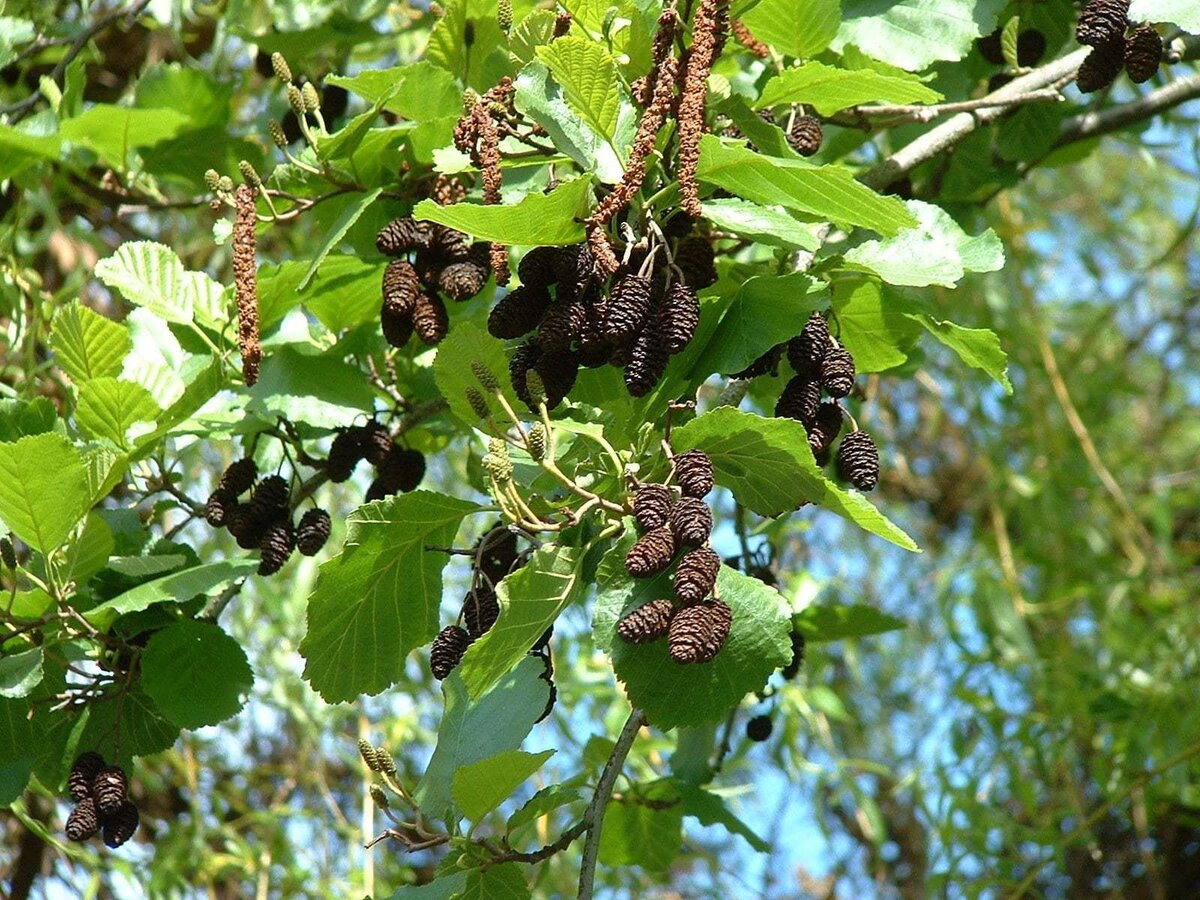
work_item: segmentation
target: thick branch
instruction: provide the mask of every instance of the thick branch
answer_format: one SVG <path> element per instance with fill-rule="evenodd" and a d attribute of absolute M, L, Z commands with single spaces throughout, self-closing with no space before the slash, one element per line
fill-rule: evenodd
<path fill-rule="evenodd" d="M 578 893 L 579 900 L 590 900 L 593 896 L 595 871 L 605 808 L 611 796 L 613 787 L 635 738 L 645 721 L 645 715 L 640 709 L 634 708 L 626 722 L 601 775 L 592 800 L 584 816 L 588 834 L 583 850 Z"/>
<path fill-rule="evenodd" d="M 1086 112 L 1068 119 L 1064 122 L 1055 146 L 1058 147 L 1078 141 L 1107 134 L 1152 117 L 1173 107 L 1200 96 L 1200 73 L 1180 78 L 1133 101 L 1104 109 Z"/>
<path fill-rule="evenodd" d="M 987 124 L 1004 114 L 1009 108 L 1007 104 L 960 113 L 927 132 L 879 163 L 861 177 L 861 181 L 873 188 L 882 188 L 906 174 L 921 164 L 954 146 L 979 127 Z M 1015 79 L 983 99 L 995 101 L 1008 101 L 1071 79 L 1089 52 L 1089 48 L 1083 48 Z"/>

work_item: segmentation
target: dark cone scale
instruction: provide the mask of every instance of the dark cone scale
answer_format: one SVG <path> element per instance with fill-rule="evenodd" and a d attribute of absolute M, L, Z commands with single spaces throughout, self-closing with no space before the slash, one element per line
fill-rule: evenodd
<path fill-rule="evenodd" d="M 288 482 L 282 477 L 278 475 L 272 475 L 261 480 L 255 487 L 251 496 L 250 505 L 256 517 L 265 522 L 274 521 L 287 513 L 290 500 L 290 488 Z"/>
<path fill-rule="evenodd" d="M 553 303 L 545 314 L 538 329 L 537 340 L 541 349 L 547 353 L 568 353 L 572 345 L 580 336 L 586 311 L 581 304 L 574 302 Z"/>
<path fill-rule="evenodd" d="M 323 508 L 312 508 L 305 512 L 296 528 L 296 547 L 303 556 L 314 556 L 323 548 L 331 533 L 331 520 L 329 515 Z"/>
<path fill-rule="evenodd" d="M 788 680 L 794 679 L 803 665 L 806 648 L 806 639 L 803 633 L 794 629 L 791 633 L 792 659 L 781 671 L 781 675 Z"/>
<path fill-rule="evenodd" d="M 697 547 L 707 542 L 712 530 L 713 522 L 712 512 L 704 501 L 693 497 L 683 497 L 672 507 L 670 526 L 678 545 L 686 547 Z"/>
<path fill-rule="evenodd" d="M 563 249 L 558 247 L 536 247 L 529 251 L 519 262 L 517 272 L 522 285 L 546 288 L 557 281 Z"/>
<path fill-rule="evenodd" d="M 273 574 L 281 569 L 291 554 L 295 546 L 295 534 L 290 522 L 274 523 L 268 526 L 262 538 L 260 545 L 261 554 L 258 574 L 265 576 Z"/>
<path fill-rule="evenodd" d="M 1098 44 L 1092 50 L 1081 65 L 1076 80 L 1077 88 L 1083 93 L 1091 93 L 1105 88 L 1112 84 L 1120 73 L 1124 64 L 1125 44 L 1124 38 L 1120 36 L 1113 40 Z"/>
<path fill-rule="evenodd" d="M 231 464 L 222 475 L 218 485 L 219 489 L 228 491 L 236 497 L 241 495 L 251 488 L 257 476 L 257 466 L 252 458 L 244 458 Z"/>
<path fill-rule="evenodd" d="M 1046 36 L 1038 29 L 1030 29 L 1021 32 L 1018 37 L 1017 44 L 1017 57 L 1018 65 L 1022 67 L 1031 67 L 1037 65 L 1044 56 L 1047 48 Z"/>
<path fill-rule="evenodd" d="M 359 432 L 364 456 L 372 465 L 378 465 L 388 456 L 393 446 L 392 436 L 387 427 L 381 423 L 373 421 L 360 427 Z"/>
<path fill-rule="evenodd" d="M 711 661 L 719 652 L 728 636 L 732 621 L 732 611 L 723 601 L 715 600 L 710 602 L 697 604 L 678 611 L 672 619 L 668 635 L 668 650 L 672 659 L 678 664 L 698 664 Z"/>
<path fill-rule="evenodd" d="M 617 633 L 625 642 L 636 644 L 648 643 L 661 639 L 667 635 L 675 608 L 669 599 L 662 598 L 651 601 L 626 615 L 618 622 Z"/>
<path fill-rule="evenodd" d="M 796 373 L 814 379 L 819 377 L 822 363 L 830 348 L 830 333 L 825 319 L 818 313 L 813 312 L 809 318 L 800 334 L 787 343 L 787 354 L 789 363 Z"/>
<path fill-rule="evenodd" d="M 418 223 L 410 217 L 401 217 L 391 221 L 377 234 L 376 243 L 377 249 L 386 255 L 398 255 L 420 247 L 428 246 L 431 235 L 428 223 Z"/>
<path fill-rule="evenodd" d="M 690 342 L 698 326 L 700 315 L 700 304 L 695 291 L 681 282 L 674 282 L 665 293 L 659 315 L 659 329 L 667 352 L 672 355 L 682 352 Z"/>
<path fill-rule="evenodd" d="M 530 285 L 515 288 L 498 301 L 489 314 L 487 326 L 489 332 L 492 336 L 502 340 L 519 338 L 532 331 L 539 325 L 550 304 L 549 294 L 544 287 Z"/>
<path fill-rule="evenodd" d="M 15 570 L 17 566 L 17 559 L 14 545 L 8 537 L 0 538 L 0 560 L 8 570 Z"/>
<path fill-rule="evenodd" d="M 828 460 L 828 455 L 841 430 L 843 422 L 843 411 L 836 402 L 824 402 L 819 405 L 817 413 L 811 424 L 806 424 L 810 449 L 819 465 L 824 465 Z"/>
<path fill-rule="evenodd" d="M 609 295 L 607 323 L 608 334 L 611 339 L 619 341 L 634 335 L 646 321 L 651 305 L 651 284 L 649 279 L 635 275 L 624 275 L 615 281 Z"/>
<path fill-rule="evenodd" d="M 543 354 L 536 341 L 528 341 L 516 348 L 509 359 L 509 371 L 511 384 L 515 394 L 520 399 L 528 406 L 533 406 L 532 399 L 529 389 L 527 377 Z"/>
<path fill-rule="evenodd" d="M 552 409 L 565 399 L 574 385 L 578 374 L 579 366 L 578 357 L 573 353 L 543 353 L 533 367 L 541 379 L 546 395 L 546 404 L 548 409 Z"/>
<path fill-rule="evenodd" d="M 420 282 L 415 269 L 407 260 L 398 259 L 390 261 L 385 269 L 382 281 L 383 308 L 397 314 L 411 314 L 420 290 Z"/>
<path fill-rule="evenodd" d="M 852 391 L 856 374 L 854 360 L 850 353 L 838 345 L 827 353 L 822 363 L 820 380 L 821 386 L 831 397 L 838 398 L 846 397 Z"/>
<path fill-rule="evenodd" d="M 707 545 L 686 553 L 681 559 L 674 574 L 674 586 L 676 597 L 682 605 L 687 606 L 698 602 L 710 595 L 715 585 L 721 562 L 719 555 Z"/>
<path fill-rule="evenodd" d="M 862 431 L 854 431 L 844 437 L 837 451 L 837 468 L 839 476 L 861 491 L 872 491 L 877 484 L 879 471 L 879 459 L 877 447 L 870 435 Z"/>
<path fill-rule="evenodd" d="M 670 489 L 664 485 L 647 483 L 640 486 L 634 494 L 633 505 L 634 516 L 641 528 L 647 531 L 661 527 L 668 522 L 672 501 Z"/>
<path fill-rule="evenodd" d="M 205 506 L 205 520 L 211 527 L 218 528 L 224 526 L 228 515 L 237 504 L 236 495 L 226 489 L 218 488 L 208 499 Z"/>
<path fill-rule="evenodd" d="M 412 315 L 413 329 L 419 339 L 428 346 L 440 343 L 446 336 L 449 324 L 448 313 L 444 304 L 439 296 L 422 293 L 417 296 Z"/>
<path fill-rule="evenodd" d="M 227 515 L 226 526 L 240 548 L 249 550 L 258 546 L 265 531 L 266 523 L 256 514 L 252 505 L 248 503 L 240 503 Z"/>
<path fill-rule="evenodd" d="M 399 349 L 405 347 L 412 336 L 414 329 L 412 311 L 398 312 L 385 302 L 380 312 L 381 330 L 385 340 L 389 346 Z"/>
<path fill-rule="evenodd" d="M 627 554 L 625 564 L 627 572 L 634 578 L 648 578 L 664 570 L 670 565 L 675 554 L 676 542 L 672 529 L 666 525 L 648 532 L 637 540 Z"/>
<path fill-rule="evenodd" d="M 95 801 L 90 797 L 85 797 L 80 800 L 67 819 L 65 826 L 65 832 L 68 840 L 75 842 L 86 841 L 99 830 L 99 819 Z"/>
<path fill-rule="evenodd" d="M 643 397 L 652 390 L 662 377 L 668 364 L 669 354 L 660 334 L 656 328 L 647 327 L 638 336 L 634 342 L 629 360 L 625 367 L 624 378 L 628 390 L 632 397 Z"/>
<path fill-rule="evenodd" d="M 821 146 L 823 138 L 822 126 L 818 118 L 806 115 L 801 115 L 796 117 L 787 137 L 788 142 L 793 149 L 802 156 L 811 156 L 818 152 Z"/>
<path fill-rule="evenodd" d="M 127 796 L 128 781 L 124 770 L 117 766 L 107 766 L 100 770 L 93 781 L 92 794 L 96 802 L 97 813 L 101 816 L 106 816 L 115 813 Z"/>
<path fill-rule="evenodd" d="M 438 280 L 438 286 L 441 291 L 455 301 L 464 301 L 473 297 L 482 290 L 490 273 L 489 269 L 469 260 L 451 264 L 441 271 Z"/>
<path fill-rule="evenodd" d="M 752 718 L 747 722 L 746 729 L 746 734 L 749 739 L 756 742 L 762 742 L 767 740 L 771 735 L 773 728 L 772 721 L 770 717 L 766 715 L 760 715 Z"/>
<path fill-rule="evenodd" d="M 702 498 L 712 490 L 714 481 L 714 471 L 712 461 L 702 450 L 690 450 L 675 457 L 675 479 L 685 497 Z"/>
<path fill-rule="evenodd" d="M 500 612 L 498 600 L 495 591 L 485 585 L 475 587 L 469 591 L 464 600 L 462 609 L 463 619 L 466 624 L 469 635 L 473 638 L 478 638 L 489 630 L 496 622 Z"/>
<path fill-rule="evenodd" d="M 331 482 L 340 483 L 349 479 L 358 463 L 366 456 L 361 431 L 356 428 L 350 428 L 338 433 L 332 441 L 326 465 L 326 472 Z"/>
<path fill-rule="evenodd" d="M 432 643 L 430 654 L 430 666 L 432 674 L 440 681 L 445 679 L 459 663 L 471 642 L 469 634 L 458 625 L 450 625 L 440 631 Z"/>
<path fill-rule="evenodd" d="M 490 582 L 497 583 L 510 573 L 518 558 L 517 535 L 505 527 L 499 525 L 481 537 L 476 549 L 479 569 Z"/>
<path fill-rule="evenodd" d="M 1162 37 L 1154 26 L 1147 23 L 1143 23 L 1134 28 L 1126 42 L 1124 54 L 1124 65 L 1131 81 L 1139 84 L 1150 80 L 1157 73 L 1164 49 Z"/>
<path fill-rule="evenodd" d="M 113 814 L 103 818 L 103 841 L 110 848 L 118 848 L 129 840 L 137 830 L 139 823 L 139 815 L 136 807 L 131 801 L 124 801 Z"/>
<path fill-rule="evenodd" d="M 1094 47 L 1122 38 L 1128 25 L 1129 0 L 1087 0 L 1077 22 L 1076 33 L 1077 40 L 1081 44 Z"/>
<path fill-rule="evenodd" d="M 73 800 L 79 801 L 91 796 L 93 783 L 96 777 L 105 768 L 105 762 L 101 755 L 93 751 L 88 751 L 78 756 L 74 762 L 67 781 L 69 794 Z"/>
<path fill-rule="evenodd" d="M 705 238 L 694 234 L 681 240 L 675 249 L 674 262 L 680 270 L 687 285 L 696 290 L 700 290 L 715 283 L 718 277 L 715 267 L 715 254 L 712 244 Z"/>
<path fill-rule="evenodd" d="M 806 422 L 812 421 L 820 408 L 821 383 L 796 374 L 785 386 L 776 404 L 774 416 L 791 418 Z"/>
<path fill-rule="evenodd" d="M 379 464 L 376 477 L 369 488 L 365 498 L 369 501 L 378 500 L 396 493 L 412 491 L 418 486 L 425 474 L 426 464 L 424 456 L 418 451 L 394 445 L 383 461 Z"/>
<path fill-rule="evenodd" d="M 729 375 L 730 378 L 747 380 L 769 374 L 773 376 L 778 373 L 778 367 L 786 345 L 778 344 L 753 361 L 744 369 Z"/>

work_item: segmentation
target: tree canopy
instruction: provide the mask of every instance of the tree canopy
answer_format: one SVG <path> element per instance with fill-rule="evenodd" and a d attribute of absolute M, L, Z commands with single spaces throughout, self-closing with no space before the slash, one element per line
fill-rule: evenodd
<path fill-rule="evenodd" d="M 0 17 L 0 857 L 7 896 L 501 898 L 590 896 L 1191 897 L 1200 878 L 1200 738 L 1196 598 L 1200 568 L 1200 268 L 1194 242 L 1200 215 L 1200 10 L 1181 0 L 678 0 L 448 0 L 433 2 L 11 3 Z"/>

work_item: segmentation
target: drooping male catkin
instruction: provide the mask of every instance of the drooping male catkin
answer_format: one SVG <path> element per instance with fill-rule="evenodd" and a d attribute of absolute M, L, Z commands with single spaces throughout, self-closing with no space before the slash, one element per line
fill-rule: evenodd
<path fill-rule="evenodd" d="M 261 346 L 259 332 L 259 313 L 256 274 L 256 234 L 257 216 L 255 199 L 256 189 L 248 184 L 240 184 L 235 191 L 235 219 L 232 234 L 232 265 L 235 282 L 235 295 L 238 314 L 238 338 L 244 381 L 248 387 L 256 383 L 261 363 Z"/>

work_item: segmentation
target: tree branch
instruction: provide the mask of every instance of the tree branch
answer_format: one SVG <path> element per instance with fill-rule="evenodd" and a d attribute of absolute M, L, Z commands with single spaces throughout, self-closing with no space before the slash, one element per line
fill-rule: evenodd
<path fill-rule="evenodd" d="M 1086 139 L 1105 135 L 1154 116 L 1171 108 L 1200 96 L 1200 73 L 1180 78 L 1133 101 L 1104 109 L 1085 112 L 1066 120 L 1063 124 L 1055 148 Z"/>
<path fill-rule="evenodd" d="M 619 736 L 601 775 L 591 803 L 584 815 L 588 835 L 583 849 L 578 896 L 579 900 L 590 900 L 593 896 L 595 871 L 605 808 L 611 796 L 613 787 L 635 738 L 646 719 L 643 711 L 635 707 L 631 712 Z"/>
<path fill-rule="evenodd" d="M 1071 81 L 1090 49 L 1082 48 L 1016 79 L 982 99 L 993 101 L 1003 101 L 1004 105 L 996 105 L 957 114 L 945 122 L 927 132 L 880 162 L 859 179 L 868 186 L 877 189 L 886 186 L 926 161 L 951 148 L 979 127 L 989 123 L 1007 112 L 1012 101 L 1036 91 Z"/>

